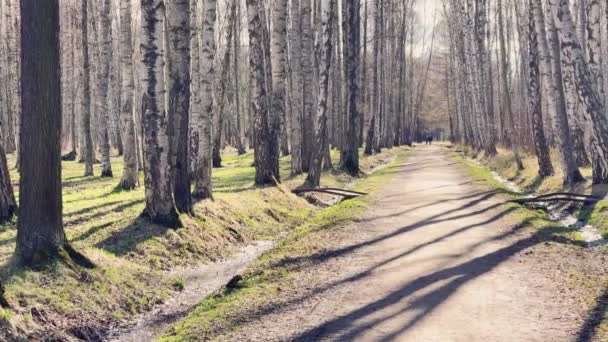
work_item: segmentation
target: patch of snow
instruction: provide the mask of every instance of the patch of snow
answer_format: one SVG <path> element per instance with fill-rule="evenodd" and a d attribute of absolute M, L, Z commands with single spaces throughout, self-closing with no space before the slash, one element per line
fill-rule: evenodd
<path fill-rule="evenodd" d="M 516 184 L 500 176 L 497 172 L 493 171 L 491 171 L 492 176 L 498 181 L 502 184 L 506 186 L 508 190 L 509 190 L 516 193 L 522 194 L 522 192 Z"/>
<path fill-rule="evenodd" d="M 548 211 L 550 219 L 559 223 L 566 227 L 576 230 L 584 240 L 589 247 L 594 247 L 608 245 L 608 240 L 604 239 L 597 228 L 584 222 L 579 220 L 573 215 L 565 212 L 554 205 L 548 205 L 543 207 Z M 514 183 L 504 178 L 494 171 L 491 171 L 492 176 L 499 182 L 507 187 L 511 191 L 519 194 L 523 194 L 523 191 Z M 529 198 L 538 196 L 538 193 L 532 193 L 524 196 Z M 482 164 L 474 160 L 472 161 L 478 165 L 483 166 Z"/>

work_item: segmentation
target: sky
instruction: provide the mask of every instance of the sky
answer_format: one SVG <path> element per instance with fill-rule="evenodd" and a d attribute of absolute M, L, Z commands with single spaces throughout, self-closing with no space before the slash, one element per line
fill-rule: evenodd
<path fill-rule="evenodd" d="M 417 34 L 421 35 L 423 31 L 426 35 L 425 44 L 427 46 L 423 46 L 423 41 L 419 40 L 416 45 L 415 54 L 418 55 L 428 54 L 429 45 L 433 28 L 433 21 L 439 21 L 443 10 L 441 0 L 415 0 L 414 9 L 419 19 L 421 27 L 416 28 Z"/>
<path fill-rule="evenodd" d="M 439 16 L 441 14 L 442 8 L 441 0 L 416 0 L 415 7 L 415 11 L 418 13 L 423 25 L 425 26 L 426 30 L 430 32 L 432 29 L 434 12 L 437 10 L 440 11 L 436 14 Z"/>

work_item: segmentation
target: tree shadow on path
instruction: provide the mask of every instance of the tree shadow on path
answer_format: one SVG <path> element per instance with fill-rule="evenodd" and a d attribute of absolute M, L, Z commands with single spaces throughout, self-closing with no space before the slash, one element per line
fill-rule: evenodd
<path fill-rule="evenodd" d="M 338 340 L 351 340 L 385 322 L 408 312 L 417 312 L 413 318 L 406 322 L 398 329 L 384 336 L 380 341 L 393 341 L 416 325 L 465 284 L 493 270 L 499 265 L 512 257 L 533 246 L 545 241 L 557 231 L 563 229 L 562 227 L 548 227 L 527 238 L 521 239 L 508 246 L 456 266 L 431 273 L 406 284 L 401 288 L 374 302 L 308 330 L 296 337 L 293 341 L 317 341 L 324 338 L 331 337 Z M 432 286 L 440 286 L 436 289 L 419 297 L 413 297 L 416 293 Z M 391 312 L 379 318 L 375 318 L 367 322 L 360 322 L 384 310 Z M 576 241 L 560 238 L 561 242 L 579 245 Z M 408 303 L 403 301 L 411 296 L 416 299 Z"/>

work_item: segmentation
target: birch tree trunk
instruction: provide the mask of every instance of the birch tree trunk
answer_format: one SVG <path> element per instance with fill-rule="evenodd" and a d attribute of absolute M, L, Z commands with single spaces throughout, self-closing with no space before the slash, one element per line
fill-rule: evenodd
<path fill-rule="evenodd" d="M 173 193 L 174 170 L 172 169 L 171 140 L 171 123 L 173 119 L 166 109 L 165 74 L 164 66 L 165 48 L 165 8 L 163 0 L 141 0 L 141 26 L 143 35 L 141 46 L 143 55 L 142 66 L 143 70 L 141 82 L 143 86 L 142 107 L 144 132 L 145 186 L 146 203 L 145 214 L 155 223 L 172 228 L 176 228 L 182 226 L 176 208 Z"/>
<path fill-rule="evenodd" d="M 311 0 L 300 0 L 301 25 L 302 43 L 301 53 L 302 77 L 303 85 L 302 89 L 303 95 L 303 116 L 302 131 L 303 135 L 302 152 L 302 167 L 304 172 L 308 171 L 310 164 L 312 150 L 312 146 L 314 139 L 314 130 L 313 113 L 314 109 L 313 94 L 313 78 L 314 74 L 313 65 L 313 36 L 311 12 Z"/>
<path fill-rule="evenodd" d="M 111 4 L 110 0 L 104 0 L 102 4 L 100 30 L 100 44 L 99 48 L 100 58 L 100 70 L 98 74 L 97 85 L 99 93 L 97 108 L 98 111 L 97 118 L 99 141 L 101 153 L 101 177 L 113 177 L 110 158 L 110 143 L 108 123 L 110 119 L 109 114 L 110 107 L 108 98 L 109 88 L 112 44 L 111 37 L 111 19 L 110 14 Z"/>
<path fill-rule="evenodd" d="M 174 184 L 174 197 L 177 210 L 183 213 L 191 213 L 192 209 L 189 159 L 189 133 L 190 85 L 191 79 L 190 70 L 191 66 L 190 53 L 191 34 L 190 23 L 190 0 L 173 0 L 167 2 L 167 19 L 168 35 L 169 79 L 167 88 L 169 92 L 169 115 L 173 124 L 173 157 L 172 164 L 175 165 Z"/>
<path fill-rule="evenodd" d="M 201 103 L 201 109 L 200 116 L 198 120 L 199 124 L 198 130 L 199 138 L 197 162 L 194 175 L 194 181 L 195 183 L 193 196 L 197 199 L 209 199 L 213 198 L 212 187 L 212 157 L 213 141 L 212 137 L 213 133 L 212 121 L 213 115 L 213 96 L 214 66 L 213 64 L 216 51 L 215 38 L 215 23 L 217 15 L 217 0 L 206 0 L 201 33 L 201 46 L 202 52 L 200 58 L 200 65 L 201 85 L 200 89 Z"/>
<path fill-rule="evenodd" d="M 190 152 L 189 150 L 190 158 L 190 178 L 192 179 L 195 173 L 198 159 L 198 153 L 200 134 L 201 103 L 200 84 L 201 77 L 200 70 L 200 46 L 201 22 L 198 15 L 199 9 L 199 0 L 191 1 L 191 29 L 192 33 L 191 42 L 191 76 L 190 117 Z"/>
<path fill-rule="evenodd" d="M 81 10 L 82 12 L 81 26 L 82 30 L 83 67 L 83 96 L 82 103 L 81 126 L 81 133 L 83 137 L 84 147 L 83 151 L 84 155 L 85 168 L 84 177 L 93 176 L 93 166 L 95 157 L 91 132 L 91 94 L 90 81 L 91 79 L 90 72 L 91 74 L 88 38 L 88 0 L 82 0 Z"/>
<path fill-rule="evenodd" d="M 132 2 L 129 0 L 121 0 L 121 18 L 121 60 L 122 74 L 121 119 L 123 135 L 123 156 L 124 164 L 122 177 L 119 186 L 125 190 L 130 190 L 136 188 L 139 184 L 137 153 L 137 144 L 135 132 L 134 115 L 134 79 L 133 56 L 132 23 Z"/>
<path fill-rule="evenodd" d="M 563 172 L 563 185 L 571 185 L 584 179 L 579 170 L 574 157 L 566 110 L 566 105 L 562 82 L 561 78 L 554 77 L 554 72 L 561 74 L 561 66 L 559 60 L 555 61 L 552 58 L 547 39 L 547 35 L 543 10 L 541 0 L 533 0 L 531 4 L 531 11 L 533 12 L 540 55 L 540 66 L 542 77 L 542 82 L 550 109 L 553 114 L 551 120 L 553 124 L 555 133 L 555 137 L 561 161 Z"/>
<path fill-rule="evenodd" d="M 511 123 L 511 132 L 515 131 L 513 123 L 513 118 L 512 101 L 507 78 L 508 68 L 508 60 L 506 50 L 504 27 L 504 18 L 502 0 L 498 0 L 497 4 L 499 32 L 500 63 L 503 74 L 501 78 L 501 88 L 503 92 L 504 110 Z M 518 170 L 523 170 L 523 165 L 519 150 L 519 143 L 517 139 L 511 138 L 510 141 L 512 150 L 515 157 L 516 165 Z"/>
<path fill-rule="evenodd" d="M 302 158 L 302 142 L 303 136 L 302 127 L 303 105 L 302 50 L 301 27 L 300 0 L 291 0 L 290 13 L 290 18 L 291 28 L 289 32 L 289 50 L 291 69 L 291 79 L 292 83 L 291 88 L 291 99 L 293 112 L 290 116 L 291 120 L 291 130 L 290 134 L 291 150 L 291 175 L 297 175 L 303 173 Z"/>
<path fill-rule="evenodd" d="M 268 163 L 265 167 L 267 173 L 264 177 L 274 178 L 274 181 L 280 181 L 279 167 L 280 143 L 281 122 L 285 115 L 285 109 L 287 77 L 287 16 L 288 4 L 287 0 L 275 0 L 273 3 L 273 23 L 271 52 L 272 78 L 272 90 L 271 107 L 269 112 L 268 127 L 268 135 L 263 138 L 268 139 L 267 145 L 268 147 Z"/>
<path fill-rule="evenodd" d="M 321 31 L 319 32 L 318 39 L 315 45 L 318 52 L 319 72 L 319 92 L 317 108 L 315 134 L 316 137 L 309 171 L 305 184 L 308 187 L 318 187 L 320 183 L 322 160 L 327 137 L 326 131 L 327 127 L 327 119 L 326 115 L 327 109 L 329 77 L 332 53 L 332 24 L 333 16 L 331 4 L 332 0 L 321 0 Z"/>
<path fill-rule="evenodd" d="M 247 0 L 248 23 L 249 37 L 249 62 L 250 74 L 251 106 L 254 123 L 254 130 L 253 134 L 254 144 L 254 162 L 256 171 L 255 182 L 258 185 L 275 184 L 273 170 L 270 163 L 272 157 L 268 154 L 271 150 L 268 145 L 270 142 L 269 136 L 270 132 L 269 124 L 268 97 L 266 82 L 265 52 L 264 31 L 264 23 L 261 13 L 264 9 L 261 3 L 257 0 Z"/>
<path fill-rule="evenodd" d="M 223 58 L 221 62 L 221 73 L 218 80 L 216 102 L 216 123 L 213 146 L 213 167 L 217 168 L 222 167 L 222 158 L 221 158 L 223 131 L 226 102 L 225 96 L 226 90 L 226 85 L 229 81 L 229 76 L 231 56 L 232 51 L 231 46 L 234 26 L 232 25 L 236 11 L 234 8 L 237 0 L 232 0 L 232 2 L 226 6 L 227 14 L 225 18 L 226 25 L 225 26 L 225 48 Z"/>
<path fill-rule="evenodd" d="M 348 110 L 347 115 L 346 140 L 341 155 L 342 168 L 350 175 L 355 176 L 359 174 L 359 126 L 360 122 L 359 103 L 361 102 L 359 98 L 359 83 L 360 45 L 360 0 L 354 0 L 343 3 L 346 8 L 346 41 L 347 45 L 345 47 L 348 61 L 347 64 L 348 68 L 346 72 L 347 102 L 347 106 Z"/>
<path fill-rule="evenodd" d="M 588 62 L 591 76 L 591 80 L 595 85 L 598 95 L 602 99 L 604 96 L 604 84 L 602 68 L 601 34 L 601 12 L 600 5 L 598 0 L 588 0 L 587 40 Z"/>
<path fill-rule="evenodd" d="M 604 114 L 603 103 L 598 94 L 588 65 L 585 61 L 583 52 L 580 43 L 576 37 L 568 0 L 550 0 L 553 15 L 560 37 L 561 43 L 562 59 L 564 63 L 571 66 L 574 71 L 574 78 L 579 98 L 584 107 L 584 128 L 590 135 L 590 146 L 592 158 L 593 178 L 593 184 L 600 184 L 608 182 L 608 123 Z"/>
<path fill-rule="evenodd" d="M 235 131 L 235 135 L 237 152 L 240 156 L 246 153 L 246 151 L 243 142 L 243 138 L 241 116 L 241 109 L 240 78 L 239 66 L 241 37 L 240 33 L 241 25 L 241 21 L 240 10 L 241 6 L 240 1 L 234 1 L 232 9 L 234 11 L 233 16 L 233 30 L 234 34 L 233 45 L 233 51 L 234 59 L 233 63 L 234 83 L 234 93 L 236 118 L 235 119 L 236 124 Z"/>
<path fill-rule="evenodd" d="M 373 53 L 373 62 L 372 91 L 370 104 L 371 106 L 370 121 L 367 134 L 365 149 L 364 153 L 367 155 L 371 155 L 377 149 L 378 145 L 376 142 L 379 138 L 378 123 L 378 118 L 380 105 L 379 100 L 379 87 L 378 72 L 380 45 L 381 38 L 380 35 L 381 26 L 379 14 L 381 10 L 381 2 L 375 2 L 376 9 L 374 19 L 374 26 L 373 45 L 372 49 Z"/>
<path fill-rule="evenodd" d="M 549 150 L 544 133 L 542 113 L 542 104 L 540 88 L 539 65 L 539 55 L 538 42 L 534 19 L 534 14 L 530 10 L 529 17 L 528 34 L 529 52 L 529 69 L 528 89 L 529 99 L 529 109 L 532 115 L 532 122 L 534 134 L 534 144 L 539 166 L 539 176 L 544 177 L 551 176 L 554 171 L 551 163 Z M 530 0 L 531 6 L 534 0 Z"/>

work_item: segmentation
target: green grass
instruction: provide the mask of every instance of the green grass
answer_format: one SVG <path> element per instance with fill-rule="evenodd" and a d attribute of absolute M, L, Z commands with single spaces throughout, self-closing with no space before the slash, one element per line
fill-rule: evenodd
<path fill-rule="evenodd" d="M 214 337 L 219 331 L 226 332 L 238 328 L 238 324 L 234 319 L 238 313 L 251 308 L 261 307 L 272 300 L 274 296 L 284 288 L 288 288 L 296 273 L 301 271 L 282 264 L 283 260 L 294 258 L 304 258 L 320 251 L 321 246 L 320 241 L 326 239 L 323 235 L 332 229 L 328 229 L 349 222 L 363 214 L 374 199 L 374 195 L 350 200 L 317 212 L 310 220 L 293 230 L 271 251 L 263 255 L 246 271 L 243 279 L 236 290 L 224 290 L 204 300 L 183 320 L 167 331 L 166 335 L 158 340 L 163 342 L 174 341 L 191 341 L 204 340 Z M 382 187 L 391 175 L 389 169 L 383 169 L 354 183 L 353 189 L 372 193 Z M 393 163 L 405 159 L 407 154 L 407 150 L 397 149 L 392 152 L 396 154 L 397 158 Z M 363 162 L 369 166 L 379 159 L 387 161 L 387 156 L 376 156 Z"/>
<path fill-rule="evenodd" d="M 285 156 L 280 162 L 284 182 L 280 187 L 260 188 L 254 187 L 253 153 L 241 156 L 229 151 L 224 155 L 224 168 L 214 169 L 213 179 L 216 200 L 197 203 L 194 209 L 195 217 L 182 216 L 185 227 L 177 230 L 168 230 L 139 218 L 145 206 L 143 186 L 131 192 L 115 189 L 123 169 L 121 157 L 111 158 L 115 178 L 83 177 L 84 165 L 76 162 L 62 162 L 64 219 L 67 236 L 72 245 L 99 266 L 95 269 L 85 270 L 61 263 L 51 265 L 45 270 L 37 272 L 15 268 L 11 258 L 15 247 L 16 226 L 13 222 L 0 226 L 0 278 L 6 288 L 6 297 L 13 306 L 13 310 L 2 312 L 33 338 L 61 337 L 69 331 L 86 327 L 97 328 L 147 310 L 184 288 L 183 280 L 169 278 L 167 271 L 178 267 L 190 267 L 220 259 L 238 251 L 239 247 L 253 240 L 276 239 L 316 217 L 319 210 L 288 191 L 303 182 L 304 176 L 289 178 L 290 158 Z M 362 158 L 362 169 L 369 172 L 374 166 L 386 163 L 403 150 L 395 149 L 381 155 Z M 323 173 L 322 184 L 329 186 L 349 186 L 353 179 L 337 171 Z M 10 172 L 18 196 L 18 175 L 14 167 Z M 335 151 L 332 156 L 336 165 L 339 157 Z M 95 165 L 95 175 L 100 175 L 100 166 Z M 14 165 L 14 157 L 9 155 L 9 165 Z M 33 308 L 41 314 L 31 315 Z M 325 218 L 329 224 L 333 219 Z"/>

